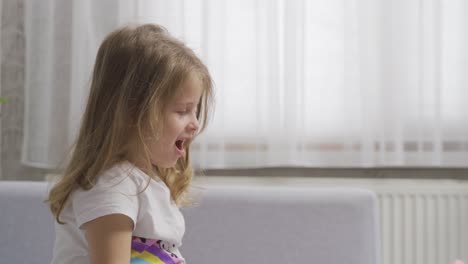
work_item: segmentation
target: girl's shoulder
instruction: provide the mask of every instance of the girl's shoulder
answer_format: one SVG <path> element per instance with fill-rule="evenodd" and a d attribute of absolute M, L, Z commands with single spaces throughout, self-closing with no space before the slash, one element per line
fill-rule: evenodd
<path fill-rule="evenodd" d="M 72 200 L 87 200 L 91 197 L 93 197 L 97 200 L 106 201 L 115 200 L 122 196 L 134 198 L 146 196 L 151 197 L 166 197 L 171 193 L 162 180 L 153 179 L 137 167 L 128 161 L 123 161 L 125 162 L 118 163 L 99 174 L 94 184 L 90 189 L 86 190 L 79 189 L 75 190 L 72 196 Z"/>
<path fill-rule="evenodd" d="M 90 204 L 96 206 L 100 203 L 107 204 L 122 203 L 129 202 L 133 203 L 138 195 L 144 190 L 144 187 L 148 181 L 148 176 L 130 163 L 128 162 L 123 162 L 116 164 L 100 173 L 97 177 L 91 188 L 85 190 L 81 188 L 75 189 L 71 195 L 71 201 L 74 208 L 81 208 L 83 204 Z"/>
<path fill-rule="evenodd" d="M 122 162 L 118 163 L 103 172 L 97 177 L 96 186 L 102 186 L 107 188 L 120 185 L 130 185 L 141 186 L 146 184 L 150 180 L 149 176 L 131 163 L 127 161 Z"/>
<path fill-rule="evenodd" d="M 148 190 L 153 190 L 156 192 L 160 192 L 165 193 L 170 192 L 166 184 L 158 177 L 153 178 L 151 177 L 133 164 L 127 161 L 124 161 L 117 164 L 106 170 L 98 176 L 95 187 L 103 188 L 108 189 L 136 189 L 139 193 Z"/>
<path fill-rule="evenodd" d="M 121 214 L 126 215 L 131 218 L 135 225 L 137 221 L 140 203 L 139 202 L 139 195 L 143 189 L 145 178 L 143 172 L 137 169 L 129 163 L 122 162 L 107 169 L 98 175 L 96 180 L 92 187 L 86 190 L 82 189 L 77 189 L 72 193 L 70 201 L 70 211 L 75 219 L 77 226 L 81 227 L 85 223 L 102 216 L 112 214 Z"/>

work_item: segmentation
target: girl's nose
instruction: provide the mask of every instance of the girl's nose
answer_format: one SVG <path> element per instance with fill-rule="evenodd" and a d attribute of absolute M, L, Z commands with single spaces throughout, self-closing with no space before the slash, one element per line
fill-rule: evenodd
<path fill-rule="evenodd" d="M 198 131 L 199 127 L 199 122 L 197 118 L 194 118 L 190 123 L 188 127 L 189 131 L 194 134 Z"/>

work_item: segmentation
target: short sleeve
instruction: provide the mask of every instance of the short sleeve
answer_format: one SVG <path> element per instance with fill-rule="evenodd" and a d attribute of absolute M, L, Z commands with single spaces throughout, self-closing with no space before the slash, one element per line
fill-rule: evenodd
<path fill-rule="evenodd" d="M 115 172 L 113 173 L 107 173 L 100 176 L 95 186 L 86 191 L 82 190 L 77 190 L 73 193 L 71 201 L 74 213 L 78 227 L 81 228 L 83 224 L 103 216 L 113 214 L 122 214 L 127 216 L 133 221 L 134 229 L 136 225 L 139 205 L 138 196 L 138 185 L 134 178 L 130 175 L 126 175 L 121 172 Z"/>

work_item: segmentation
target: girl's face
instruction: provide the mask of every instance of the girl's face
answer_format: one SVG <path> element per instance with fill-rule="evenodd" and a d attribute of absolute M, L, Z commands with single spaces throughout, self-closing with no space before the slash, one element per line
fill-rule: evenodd
<path fill-rule="evenodd" d="M 164 112 L 164 120 L 165 118 L 164 129 L 158 139 L 147 142 L 146 143 L 150 149 L 151 155 L 151 160 L 152 164 L 162 168 L 169 168 L 174 166 L 179 158 L 185 156 L 185 147 L 193 138 L 199 128 L 199 123 L 196 116 L 197 108 L 203 89 L 202 83 L 197 76 L 192 74 L 188 80 L 179 87 L 179 91 L 168 105 Z"/>

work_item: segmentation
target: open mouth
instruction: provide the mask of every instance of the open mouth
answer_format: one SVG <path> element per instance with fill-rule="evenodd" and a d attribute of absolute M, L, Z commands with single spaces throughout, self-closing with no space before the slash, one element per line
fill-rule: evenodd
<path fill-rule="evenodd" d="M 182 151 L 184 148 L 184 140 L 177 140 L 175 143 L 176 146 L 178 150 Z"/>

